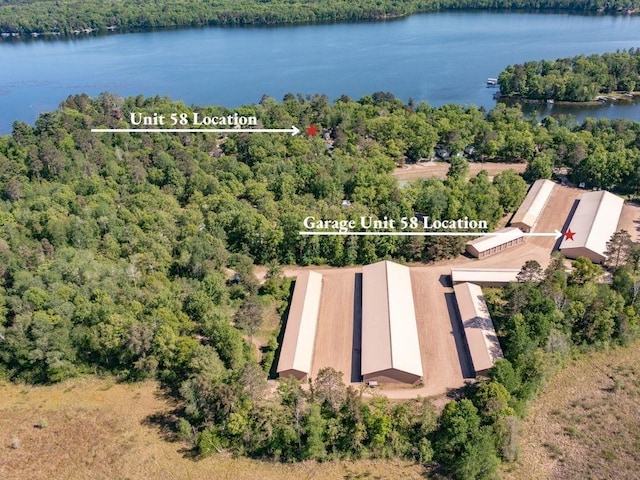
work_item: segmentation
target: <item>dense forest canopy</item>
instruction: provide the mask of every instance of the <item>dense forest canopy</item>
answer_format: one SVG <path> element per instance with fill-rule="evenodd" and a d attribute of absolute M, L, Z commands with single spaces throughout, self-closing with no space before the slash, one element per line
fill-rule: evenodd
<path fill-rule="evenodd" d="M 640 92 L 640 49 L 631 49 L 623 51 L 585 56 L 581 55 L 570 58 L 564 58 L 553 61 L 545 60 L 528 62 L 521 64 L 508 66 L 499 76 L 500 92 L 505 95 L 527 99 L 581 102 L 594 101 L 598 95 L 614 92 Z"/>
<path fill-rule="evenodd" d="M 103 30 L 110 27 L 125 29 L 174 28 L 180 27 L 216 25 L 232 26 L 247 25 L 264 25 L 387 19 L 422 12 L 458 9 L 533 9 L 582 12 L 617 12 L 640 7 L 640 0 L 615 1 L 593 0 L 453 0 L 385 0 L 374 2 L 363 0 L 307 0 L 143 0 L 134 2 L 95 0 L 1 0 L 0 5 L 0 32 L 25 34 L 38 33 L 42 34 L 51 33 L 68 35 L 88 29 Z"/>
<path fill-rule="evenodd" d="M 126 127 L 129 112 L 199 112 L 210 115 L 231 115 L 225 107 L 195 107 L 159 97 L 122 98 L 106 93 L 98 97 L 70 96 L 56 111 L 41 115 L 34 126 L 16 121 L 11 135 L 0 137 L 0 379 L 50 384 L 82 373 L 110 373 L 124 380 L 157 377 L 183 407 L 175 429 L 201 456 L 220 451 L 279 460 L 407 457 L 458 479 L 494 478 L 500 461 L 516 459 L 519 421 L 549 372 L 575 351 L 625 344 L 638 336 L 640 251 L 622 231 L 610 244 L 611 285 L 599 282 L 601 267 L 579 259 L 569 275 L 557 258 L 544 273 L 534 261 L 523 266 L 519 284 L 486 294 L 507 359 L 497 362 L 488 379 L 473 386 L 439 415 L 428 400 L 391 403 L 382 396 L 367 400 L 331 369 L 322 370 L 306 390 L 294 381 L 283 381 L 268 395 L 266 381 L 277 345 L 273 337 L 259 362 L 249 341 L 268 310 L 284 316 L 290 285 L 277 264 L 362 264 L 385 258 L 427 262 L 459 254 L 464 240 L 459 238 L 299 237 L 304 216 L 348 219 L 364 215 L 397 217 L 425 211 L 433 218 L 486 218 L 492 227 L 520 204 L 527 188 L 524 179 L 510 170 L 490 180 L 485 170 L 468 180 L 468 161 L 457 154 L 474 145 L 473 161 L 527 161 L 526 180 L 551 176 L 553 166 L 568 166 L 574 177 L 631 194 L 640 194 L 640 123 L 592 119 L 579 126 L 567 118 L 542 122 L 523 118 L 520 110 L 500 105 L 490 112 L 452 105 L 441 107 L 401 102 L 388 93 L 376 93 L 356 101 L 343 97 L 331 103 L 325 96 L 286 95 L 282 103 L 265 96 L 260 104 L 241 107 L 237 113 L 256 116 L 264 128 L 316 124 L 318 136 L 275 134 L 198 134 L 90 133 L 93 127 Z M 431 157 L 437 148 L 452 152 L 448 178 L 419 180 L 401 188 L 390 173 L 396 165 Z M 253 274 L 254 263 L 271 265 L 262 286 Z"/>

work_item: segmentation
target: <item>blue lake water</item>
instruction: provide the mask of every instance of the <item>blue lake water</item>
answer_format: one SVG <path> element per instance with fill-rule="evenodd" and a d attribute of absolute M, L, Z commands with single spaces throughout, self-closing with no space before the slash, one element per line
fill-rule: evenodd
<path fill-rule="evenodd" d="M 390 91 L 404 100 L 411 98 L 438 106 L 447 103 L 473 104 L 490 108 L 494 107 L 493 90 L 485 87 L 486 79 L 495 76 L 509 64 L 533 60 L 604 52 L 640 46 L 640 16 L 584 16 L 560 14 L 466 12 L 445 12 L 419 15 L 387 22 L 254 28 L 210 28 L 119 34 L 51 41 L 0 42 L 0 133 L 8 133 L 15 119 L 32 123 L 40 112 L 52 110 L 70 94 L 83 93 L 95 95 L 106 90 L 120 95 L 166 95 L 189 104 L 237 106 L 260 101 L 264 93 L 280 100 L 286 92 L 309 94 L 326 93 L 332 100 L 344 93 L 354 98 L 377 91 Z M 640 120 L 640 105 L 611 105 L 600 108 L 554 107 L 546 112 L 574 113 L 579 120 L 587 116 L 623 117 Z"/>

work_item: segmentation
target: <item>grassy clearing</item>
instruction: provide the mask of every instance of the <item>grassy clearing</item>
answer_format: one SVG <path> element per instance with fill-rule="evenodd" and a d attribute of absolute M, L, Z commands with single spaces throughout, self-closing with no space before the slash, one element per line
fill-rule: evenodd
<path fill-rule="evenodd" d="M 174 418 L 172 413 L 175 407 L 159 394 L 156 383 L 120 384 L 108 379 L 82 378 L 47 387 L 34 387 L 19 385 L 0 385 L 0 476 L 3 480 L 24 479 L 70 480 L 83 479 L 197 479 L 202 478 L 264 480 L 297 479 L 425 479 L 422 467 L 402 461 L 311 462 L 294 465 L 268 463 L 241 458 L 237 459 L 222 454 L 204 459 L 194 459 L 186 444 L 174 439 L 170 426 Z"/>
<path fill-rule="evenodd" d="M 436 177 L 441 179 L 445 179 L 450 166 L 447 162 L 428 162 L 409 165 L 403 168 L 396 168 L 392 176 L 401 181 L 407 181 L 424 178 Z M 510 169 L 514 170 L 518 173 L 524 172 L 526 168 L 526 163 L 511 163 L 489 162 L 478 162 L 469 164 L 468 178 L 476 176 L 482 170 L 486 170 L 490 179 L 500 173 Z"/>
<path fill-rule="evenodd" d="M 512 480 L 531 479 L 637 479 L 640 471 L 640 417 L 637 412 L 640 405 L 640 343 L 630 347 L 594 354 L 576 361 L 553 378 L 531 408 L 524 425 L 520 459 L 516 465 L 507 467 L 504 477 Z"/>
<path fill-rule="evenodd" d="M 0 476 L 3 480 L 24 479 L 74 480 L 79 479 L 193 479 L 200 478 L 265 480 L 278 479 L 428 479 L 421 467 L 403 461 L 309 462 L 293 465 L 268 463 L 241 458 L 237 459 L 223 454 L 204 459 L 194 459 L 186 444 L 174 439 L 171 428 L 175 406 L 162 397 L 155 382 L 120 384 L 111 379 L 82 378 L 47 387 L 33 387 L 21 385 L 0 385 Z M 637 479 L 640 453 L 640 343 L 628 348 L 595 354 L 574 362 L 553 378 L 531 409 L 524 426 L 520 461 L 504 468 L 505 480 L 540 479 Z"/>

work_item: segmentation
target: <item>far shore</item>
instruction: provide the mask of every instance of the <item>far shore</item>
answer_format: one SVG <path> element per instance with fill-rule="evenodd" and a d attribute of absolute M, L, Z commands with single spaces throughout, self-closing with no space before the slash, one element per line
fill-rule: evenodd
<path fill-rule="evenodd" d="M 640 91 L 629 92 L 615 91 L 616 92 L 604 93 L 599 94 L 595 99 L 588 101 L 547 100 L 535 99 L 528 98 L 515 95 L 506 95 L 499 93 L 494 94 L 497 100 L 509 100 L 524 103 L 539 104 L 552 103 L 557 105 L 578 106 L 596 106 L 605 105 L 614 102 L 636 102 L 640 97 Z"/>

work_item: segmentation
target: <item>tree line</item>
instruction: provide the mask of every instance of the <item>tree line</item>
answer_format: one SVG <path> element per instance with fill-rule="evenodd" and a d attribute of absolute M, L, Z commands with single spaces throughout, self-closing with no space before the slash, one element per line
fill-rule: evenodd
<path fill-rule="evenodd" d="M 534 61 L 508 66 L 499 76 L 500 92 L 504 95 L 533 100 L 552 100 L 578 102 L 594 101 L 598 95 L 614 92 L 637 92 L 640 88 L 640 48 L 601 54 L 595 54 L 587 56 L 583 55 L 551 61 L 547 60 Z"/>
<path fill-rule="evenodd" d="M 145 0 L 137 2 L 107 2 L 96 0 L 81 1 L 75 0 L 1 0 L 0 5 L 0 32 L 28 35 L 32 33 L 53 33 L 68 36 L 85 29 L 103 30 L 109 27 L 128 30 L 143 30 L 157 28 L 171 28 L 219 25 L 224 26 L 265 25 L 347 21 L 382 20 L 416 13 L 458 9 L 526 9 L 586 12 L 616 12 L 640 7 L 640 0 L 621 1 L 581 0 L 569 2 L 564 0 L 406 0 L 401 2 L 386 0 L 376 2 L 337 0 L 290 1 L 278 0 L 217 0 L 213 1 L 197 0 Z"/>

